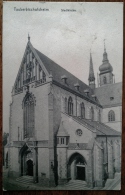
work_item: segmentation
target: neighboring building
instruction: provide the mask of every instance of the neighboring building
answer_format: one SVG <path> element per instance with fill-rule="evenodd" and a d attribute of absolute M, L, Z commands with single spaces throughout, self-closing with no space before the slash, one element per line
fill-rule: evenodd
<path fill-rule="evenodd" d="M 3 137 L 2 148 L 3 162 L 3 166 L 6 168 L 8 168 L 8 154 L 9 140 L 9 133 L 5 133 L 4 131 Z"/>
<path fill-rule="evenodd" d="M 121 118 L 121 109 L 122 105 L 121 100 L 121 83 L 117 84 L 113 83 L 113 70 L 107 59 L 106 48 L 103 55 L 103 63 L 100 67 L 100 87 L 95 89 L 95 79 L 91 53 L 90 57 L 89 86 L 87 85 L 60 66 L 34 48 L 30 41 L 30 37 L 28 37 L 28 41 L 22 61 L 12 92 L 12 102 L 10 105 L 10 128 L 9 137 L 10 141 L 9 156 L 9 176 L 17 178 L 26 175 L 33 176 L 33 181 L 38 182 L 42 185 L 52 186 L 68 182 L 68 180 L 73 179 L 83 180 L 86 181 L 88 186 L 92 187 L 96 186 L 103 187 L 107 178 L 114 178 L 114 174 L 121 171 Z"/>

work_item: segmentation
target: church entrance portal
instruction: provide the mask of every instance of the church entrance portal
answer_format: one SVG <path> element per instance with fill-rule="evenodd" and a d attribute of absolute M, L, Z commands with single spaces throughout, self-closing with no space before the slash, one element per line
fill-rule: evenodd
<path fill-rule="evenodd" d="M 77 153 L 76 153 L 72 155 L 69 160 L 68 167 L 68 178 L 72 179 L 81 180 L 85 181 L 86 179 L 86 163 L 84 158 L 81 154 Z"/>
<path fill-rule="evenodd" d="M 20 170 L 21 176 L 27 176 L 25 175 L 29 176 L 33 176 L 33 153 L 27 145 L 24 145 L 22 149 L 20 151 L 20 161 L 21 159 L 20 164 L 20 168 L 21 168 Z"/>
<path fill-rule="evenodd" d="M 27 175 L 29 176 L 33 176 L 33 162 L 30 158 L 26 163 L 27 163 Z"/>
<path fill-rule="evenodd" d="M 84 180 L 85 182 L 85 167 L 81 167 L 77 166 L 77 179 L 80 180 Z"/>

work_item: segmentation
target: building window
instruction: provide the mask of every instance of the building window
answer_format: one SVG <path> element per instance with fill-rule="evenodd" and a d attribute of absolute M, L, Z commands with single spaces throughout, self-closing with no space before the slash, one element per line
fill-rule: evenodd
<path fill-rule="evenodd" d="M 94 119 L 94 111 L 93 107 L 91 107 L 90 112 L 90 117 L 93 122 Z"/>
<path fill-rule="evenodd" d="M 85 118 L 85 107 L 83 101 L 81 104 L 81 117 L 84 118 Z"/>
<path fill-rule="evenodd" d="M 24 105 L 24 138 L 28 138 L 33 137 L 34 129 L 34 101 L 31 95 L 32 94 L 28 94 L 25 100 Z"/>
<path fill-rule="evenodd" d="M 57 137 L 57 144 L 59 144 L 59 137 Z"/>
<path fill-rule="evenodd" d="M 115 114 L 113 110 L 110 110 L 108 114 L 108 121 L 110 122 L 111 121 L 115 121 Z"/>
<path fill-rule="evenodd" d="M 44 70 L 42 76 L 43 83 L 46 82 L 46 73 L 45 75 Z"/>
<path fill-rule="evenodd" d="M 104 76 L 103 79 L 104 84 L 108 83 L 107 82 L 106 76 Z"/>
<path fill-rule="evenodd" d="M 81 136 L 82 136 L 83 133 L 81 129 L 77 129 L 76 131 L 76 135 Z"/>
<path fill-rule="evenodd" d="M 65 98 L 65 113 L 67 113 L 67 98 Z"/>
<path fill-rule="evenodd" d="M 102 140 L 101 145 L 101 146 L 104 150 L 104 142 Z"/>
<path fill-rule="evenodd" d="M 69 137 L 66 137 L 66 145 L 68 145 L 69 141 Z"/>
<path fill-rule="evenodd" d="M 64 144 L 64 138 L 61 138 L 61 144 Z"/>
<path fill-rule="evenodd" d="M 69 97 L 68 104 L 68 113 L 69 115 L 73 115 L 73 101 L 71 97 Z"/>
<path fill-rule="evenodd" d="M 98 118 L 98 121 L 101 122 L 101 111 L 99 109 L 98 116 L 99 114 Z"/>

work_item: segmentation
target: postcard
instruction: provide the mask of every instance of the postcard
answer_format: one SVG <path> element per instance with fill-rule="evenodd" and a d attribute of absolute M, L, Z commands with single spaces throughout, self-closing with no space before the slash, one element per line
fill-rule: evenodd
<path fill-rule="evenodd" d="M 121 190 L 121 153 L 122 123 L 122 78 L 123 56 L 123 3 L 117 2 L 108 3 L 72 2 L 11 2 L 3 2 L 3 190 L 9 191 L 18 190 Z"/>

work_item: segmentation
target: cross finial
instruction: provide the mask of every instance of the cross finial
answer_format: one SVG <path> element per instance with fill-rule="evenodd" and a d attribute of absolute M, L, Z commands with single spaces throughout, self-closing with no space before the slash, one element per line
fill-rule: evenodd
<path fill-rule="evenodd" d="M 107 39 L 104 39 L 104 52 L 106 52 L 105 40 Z"/>
<path fill-rule="evenodd" d="M 30 37 L 28 32 L 28 41 L 30 41 Z"/>

